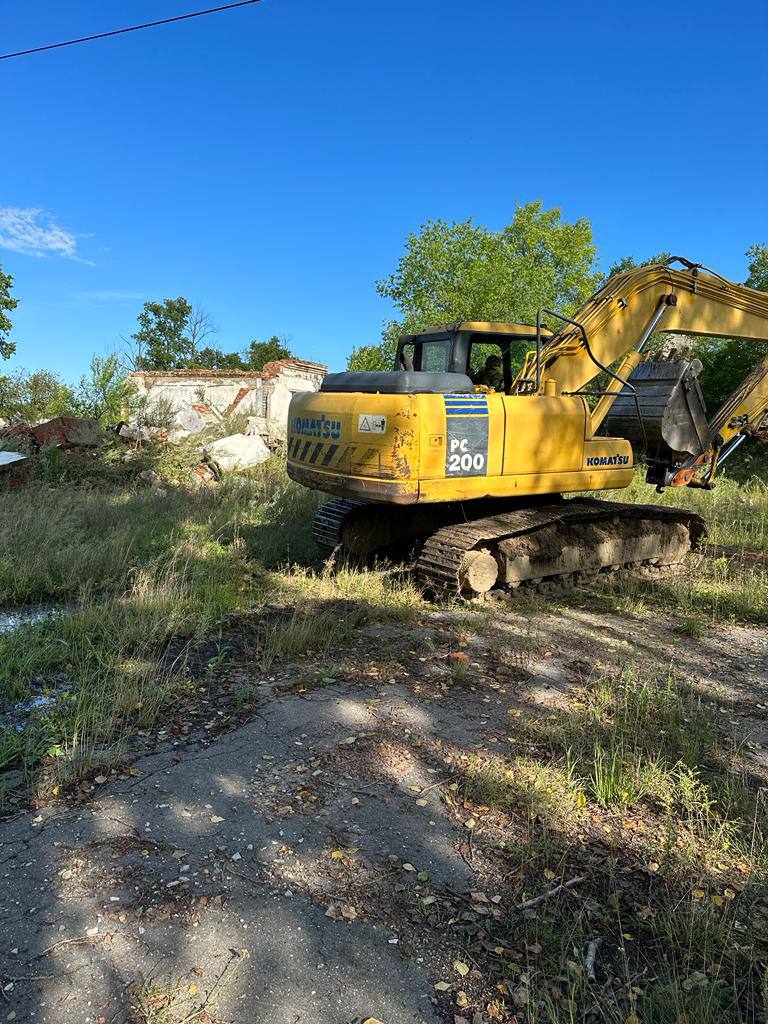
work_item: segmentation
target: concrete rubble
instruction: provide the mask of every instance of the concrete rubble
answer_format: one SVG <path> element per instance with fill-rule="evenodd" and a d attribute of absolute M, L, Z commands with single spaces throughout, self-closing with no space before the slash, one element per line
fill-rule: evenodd
<path fill-rule="evenodd" d="M 141 425 L 137 425 L 125 423 L 120 425 L 117 431 L 118 436 L 124 440 L 140 443 L 146 443 L 153 439 L 157 433 L 156 429 Z"/>
<path fill-rule="evenodd" d="M 0 432 L 0 438 L 10 438 L 28 443 L 34 450 L 52 446 L 67 448 L 96 448 L 103 438 L 103 432 L 97 421 L 76 416 L 61 416 L 36 424 L 20 423 L 5 427 Z"/>
<path fill-rule="evenodd" d="M 23 454 L 19 452 L 7 451 L 0 451 L 0 471 L 17 464 L 26 460 L 27 457 Z"/>
<path fill-rule="evenodd" d="M 227 471 L 247 469 L 265 462 L 270 457 L 270 450 L 259 435 L 253 435 L 235 434 L 218 440 L 206 445 L 205 453 L 209 461 L 213 462 L 222 470 Z"/>

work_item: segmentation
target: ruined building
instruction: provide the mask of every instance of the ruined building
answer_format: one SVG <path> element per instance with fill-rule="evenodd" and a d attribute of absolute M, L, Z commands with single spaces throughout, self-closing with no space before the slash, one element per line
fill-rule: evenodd
<path fill-rule="evenodd" d="M 135 390 L 132 406 L 149 422 L 194 430 L 195 417 L 211 421 L 237 413 L 248 416 L 252 430 L 266 437 L 280 437 L 285 435 L 289 402 L 293 393 L 318 390 L 328 368 L 322 364 L 296 359 L 285 359 L 267 363 L 261 371 L 247 371 L 188 369 L 164 371 L 134 371 L 128 376 Z"/>

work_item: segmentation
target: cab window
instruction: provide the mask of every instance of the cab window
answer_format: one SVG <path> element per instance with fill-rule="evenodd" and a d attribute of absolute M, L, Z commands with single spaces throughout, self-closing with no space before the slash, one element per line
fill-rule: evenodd
<path fill-rule="evenodd" d="M 417 368 L 427 372 L 446 372 L 450 369 L 451 339 L 440 339 L 438 340 L 421 342 L 419 346 L 420 352 L 420 364 Z"/>
<path fill-rule="evenodd" d="M 509 378 L 507 362 L 505 358 L 507 345 L 503 351 L 500 344 L 486 341 L 472 340 L 469 352 L 469 376 L 475 385 L 482 385 L 494 391 L 503 392 L 507 391 L 511 383 Z"/>

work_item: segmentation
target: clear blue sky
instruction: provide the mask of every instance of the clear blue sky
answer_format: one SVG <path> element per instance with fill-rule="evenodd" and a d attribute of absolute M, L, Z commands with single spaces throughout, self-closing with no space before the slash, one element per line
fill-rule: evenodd
<path fill-rule="evenodd" d="M 466 218 L 498 228 L 511 218 L 515 203 L 536 199 L 592 221 L 604 267 L 622 254 L 646 255 L 665 249 L 708 263 L 726 275 L 743 281 L 747 245 L 768 239 L 768 127 L 766 123 L 768 8 L 764 0 L 689 4 L 515 3 L 496 0 L 265 0 L 253 7 L 96 43 L 0 63 L 2 158 L 0 170 L 1 241 L 25 252 L 0 247 L 0 264 L 15 277 L 17 355 L 11 365 L 51 368 L 71 379 L 83 372 L 93 351 L 103 351 L 132 331 L 143 300 L 182 294 L 210 309 L 221 326 L 220 346 L 237 350 L 254 337 L 288 333 L 298 354 L 341 368 L 351 346 L 377 340 L 390 307 L 375 293 L 374 280 L 394 269 L 407 233 L 429 218 Z M 0 49 L 7 51 L 212 6 L 204 0 L 5 0 L 0 7 Z"/>

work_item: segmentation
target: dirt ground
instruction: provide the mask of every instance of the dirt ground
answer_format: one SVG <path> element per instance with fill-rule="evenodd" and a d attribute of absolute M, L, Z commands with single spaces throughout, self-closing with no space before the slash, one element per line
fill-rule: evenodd
<path fill-rule="evenodd" d="M 764 627 L 717 626 L 697 638 L 683 635 L 672 620 L 599 614 L 575 602 L 531 611 L 511 604 L 429 613 L 415 625 L 365 625 L 310 687 L 305 663 L 281 666 L 273 678 L 246 678 L 238 665 L 221 668 L 226 678 L 248 686 L 253 697 L 238 726 L 222 732 L 216 722 L 229 713 L 213 699 L 186 739 L 161 733 L 156 751 L 138 759 L 129 772 L 98 779 L 72 800 L 24 812 L 0 824 L 0 905 L 2 916 L 0 1020 L 96 1024 L 227 1021 L 252 1024 L 343 1024 L 374 1017 L 385 1024 L 472 1023 L 510 1019 L 495 1004 L 496 979 L 481 965 L 499 919 L 551 884 L 506 872 L 498 854 L 499 822 L 466 807 L 456 787 L 458 765 L 476 752 L 505 752 L 515 720 L 567 705 L 573 691 L 604 667 L 633 662 L 683 674 L 703 700 L 717 707 L 722 726 L 741 741 L 755 775 L 768 771 L 768 632 Z M 579 901 L 579 885 L 556 898 Z"/>

